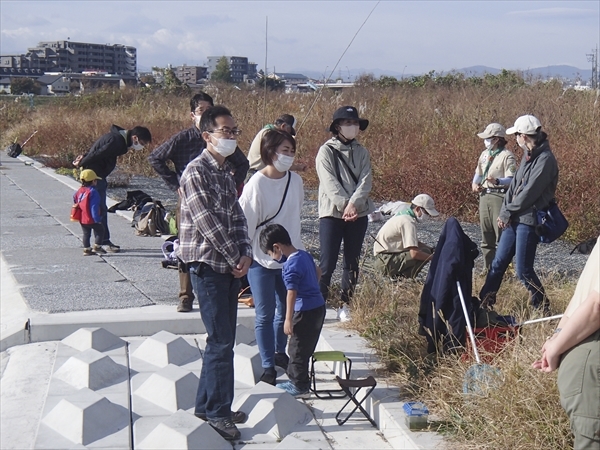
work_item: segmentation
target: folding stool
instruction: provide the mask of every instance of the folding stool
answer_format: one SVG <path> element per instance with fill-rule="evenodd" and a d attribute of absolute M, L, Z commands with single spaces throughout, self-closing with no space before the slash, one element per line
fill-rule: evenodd
<path fill-rule="evenodd" d="M 367 411 L 363 408 L 362 404 L 369 396 L 377 385 L 376 380 L 371 376 L 364 379 L 357 380 L 343 379 L 336 375 L 336 379 L 342 389 L 349 397 L 349 399 L 335 416 L 338 425 L 342 425 L 359 409 L 372 425 L 377 428 L 377 424 L 371 417 Z M 339 416 L 350 402 L 353 402 L 355 405 L 354 409 L 342 420 Z M 356 397 L 357 397 L 362 388 L 368 388 L 363 397 L 359 402 Z M 357 388 L 352 394 L 351 388 Z"/>
<path fill-rule="evenodd" d="M 351 370 L 352 362 L 342 351 L 320 351 L 318 352 L 314 352 L 311 359 L 311 367 L 310 372 L 311 386 L 310 390 L 314 393 L 316 397 L 323 399 L 332 398 L 343 398 L 347 396 L 346 392 L 342 389 L 324 389 L 318 390 L 316 385 L 315 362 L 330 362 L 343 364 L 345 379 L 349 379 Z"/>

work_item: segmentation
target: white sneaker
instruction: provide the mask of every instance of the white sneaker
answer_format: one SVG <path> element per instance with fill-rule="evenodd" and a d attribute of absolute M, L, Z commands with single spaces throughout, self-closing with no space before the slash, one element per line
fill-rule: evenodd
<path fill-rule="evenodd" d="M 338 309 L 337 314 L 337 319 L 341 322 L 346 322 L 351 320 L 350 313 L 349 309 L 347 304 L 345 304 L 340 308 Z"/>

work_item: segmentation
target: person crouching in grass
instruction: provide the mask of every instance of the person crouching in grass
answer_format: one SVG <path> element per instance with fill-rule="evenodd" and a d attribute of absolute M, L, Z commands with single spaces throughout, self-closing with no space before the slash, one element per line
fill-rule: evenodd
<path fill-rule="evenodd" d="M 289 381 L 276 384 L 277 386 L 297 398 L 308 398 L 310 382 L 309 375 L 309 360 L 317 345 L 325 317 L 325 302 L 319 288 L 320 271 L 316 265 L 311 255 L 305 251 L 296 249 L 292 244 L 289 234 L 285 228 L 278 224 L 269 224 L 260 233 L 260 244 L 261 250 L 283 266 L 282 275 L 287 291 L 286 303 L 287 303 L 284 331 L 290 338 L 288 349 L 290 359 L 287 371 Z"/>

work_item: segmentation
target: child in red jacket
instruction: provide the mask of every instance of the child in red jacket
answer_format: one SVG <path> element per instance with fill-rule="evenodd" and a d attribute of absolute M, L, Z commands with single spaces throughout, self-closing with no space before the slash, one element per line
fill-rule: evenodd
<path fill-rule="evenodd" d="M 101 213 L 100 196 L 98 192 L 94 187 L 99 179 L 100 179 L 92 169 L 86 169 L 81 172 L 80 179 L 82 183 L 82 187 L 75 193 L 73 198 L 74 204 L 71 219 L 75 221 L 79 221 L 83 232 L 83 242 L 84 248 L 83 252 L 84 256 L 95 254 L 106 254 L 106 252 L 102 247 L 104 232 L 104 228 L 101 222 L 102 217 Z M 94 231 L 95 239 L 95 244 L 90 248 L 90 243 L 92 230 Z"/>

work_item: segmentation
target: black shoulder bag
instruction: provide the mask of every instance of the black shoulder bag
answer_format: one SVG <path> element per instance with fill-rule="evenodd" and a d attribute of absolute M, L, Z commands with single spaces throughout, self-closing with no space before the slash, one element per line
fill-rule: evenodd
<path fill-rule="evenodd" d="M 288 178 L 286 186 L 281 203 L 278 210 L 275 214 L 275 215 L 270 218 L 267 219 L 260 223 L 257 227 L 257 229 L 261 227 L 266 224 L 272 220 L 278 215 L 281 210 L 285 200 L 287 194 L 291 179 L 291 173 L 292 172 L 288 171 Z"/>
<path fill-rule="evenodd" d="M 344 190 L 345 190 L 341 177 L 338 160 L 342 162 L 347 169 L 352 179 L 357 186 L 359 182 L 358 179 L 338 150 L 331 146 L 332 145 L 327 144 L 327 147 L 331 149 L 333 153 L 334 157 L 334 161 L 336 174 L 338 181 Z"/>

